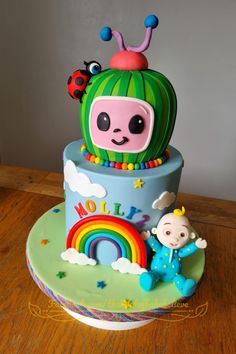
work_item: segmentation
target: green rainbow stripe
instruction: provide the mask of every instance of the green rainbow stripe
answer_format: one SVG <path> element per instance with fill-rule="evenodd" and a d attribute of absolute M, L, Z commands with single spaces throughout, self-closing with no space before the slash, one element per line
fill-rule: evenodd
<path fill-rule="evenodd" d="M 105 234 L 109 233 L 115 241 L 117 238 L 123 245 L 126 251 L 126 256 L 131 262 L 132 260 L 132 254 L 130 246 L 126 239 L 123 236 L 116 232 L 111 230 L 100 229 L 96 229 L 96 230 L 91 231 L 86 234 L 81 241 L 79 248 L 79 252 L 81 253 L 85 253 L 86 245 L 88 241 L 92 236 L 96 236 L 98 234 Z"/>

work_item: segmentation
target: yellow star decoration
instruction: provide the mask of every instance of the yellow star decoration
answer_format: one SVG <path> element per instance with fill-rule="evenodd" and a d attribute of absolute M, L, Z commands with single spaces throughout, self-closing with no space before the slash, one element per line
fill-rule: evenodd
<path fill-rule="evenodd" d="M 126 308 L 127 309 L 131 308 L 132 306 L 133 308 L 133 301 L 128 299 L 124 299 L 122 302 L 122 306 Z"/>
<path fill-rule="evenodd" d="M 137 179 L 134 183 L 134 188 L 142 188 L 144 183 L 145 182 L 140 179 Z"/>

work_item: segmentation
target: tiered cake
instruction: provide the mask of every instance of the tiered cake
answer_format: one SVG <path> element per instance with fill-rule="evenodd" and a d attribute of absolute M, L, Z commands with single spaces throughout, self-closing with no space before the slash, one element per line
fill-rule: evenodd
<path fill-rule="evenodd" d="M 193 295 L 204 270 L 204 249 L 207 242 L 197 237 L 185 215 L 185 209 L 174 209 L 183 165 L 183 158 L 176 149 L 168 145 L 174 128 L 177 102 L 174 90 L 168 79 L 161 73 L 148 69 L 148 61 L 142 52 L 148 48 L 153 30 L 159 25 L 156 15 L 149 15 L 145 20 L 146 34 L 143 42 L 139 47 L 130 46 L 126 47 L 121 33 L 104 26 L 100 33 L 101 39 L 107 41 L 114 37 L 118 43 L 119 51 L 112 56 L 109 69 L 103 71 L 100 64 L 95 61 L 85 62 L 85 68 L 74 72 L 68 80 L 68 92 L 75 99 L 80 100 L 80 120 L 83 139 L 70 143 L 64 150 L 64 172 L 65 202 L 43 215 L 34 226 L 30 234 L 27 245 L 27 260 L 31 274 L 40 288 L 61 305 L 73 316 L 88 324 L 103 328 L 118 329 L 134 328 L 146 324 L 167 311 L 169 306 Z"/>

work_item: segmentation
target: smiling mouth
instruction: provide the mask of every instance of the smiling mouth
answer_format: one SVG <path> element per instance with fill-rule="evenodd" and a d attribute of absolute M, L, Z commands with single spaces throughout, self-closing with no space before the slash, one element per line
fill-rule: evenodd
<path fill-rule="evenodd" d="M 173 244 L 175 243 L 170 243 L 171 246 L 174 247 L 178 245 L 177 243 Z"/>
<path fill-rule="evenodd" d="M 126 137 L 122 137 L 124 138 L 120 141 L 117 141 L 113 139 L 111 140 L 113 144 L 114 143 L 116 145 L 122 145 L 129 141 L 130 140 Z"/>

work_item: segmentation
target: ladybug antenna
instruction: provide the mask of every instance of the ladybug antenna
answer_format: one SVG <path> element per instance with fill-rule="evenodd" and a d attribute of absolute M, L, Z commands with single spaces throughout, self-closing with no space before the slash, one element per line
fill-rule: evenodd
<path fill-rule="evenodd" d="M 112 36 L 116 39 L 120 51 L 125 50 L 140 53 L 146 50 L 149 46 L 151 40 L 152 34 L 152 30 L 158 26 L 159 21 L 156 15 L 150 15 L 145 18 L 144 24 L 146 28 L 146 32 L 144 40 L 141 44 L 140 46 L 131 46 L 125 47 L 123 37 L 121 33 L 117 31 L 112 31 L 110 27 L 103 27 L 100 32 L 100 36 L 103 41 L 110 41 L 112 37 Z"/>

